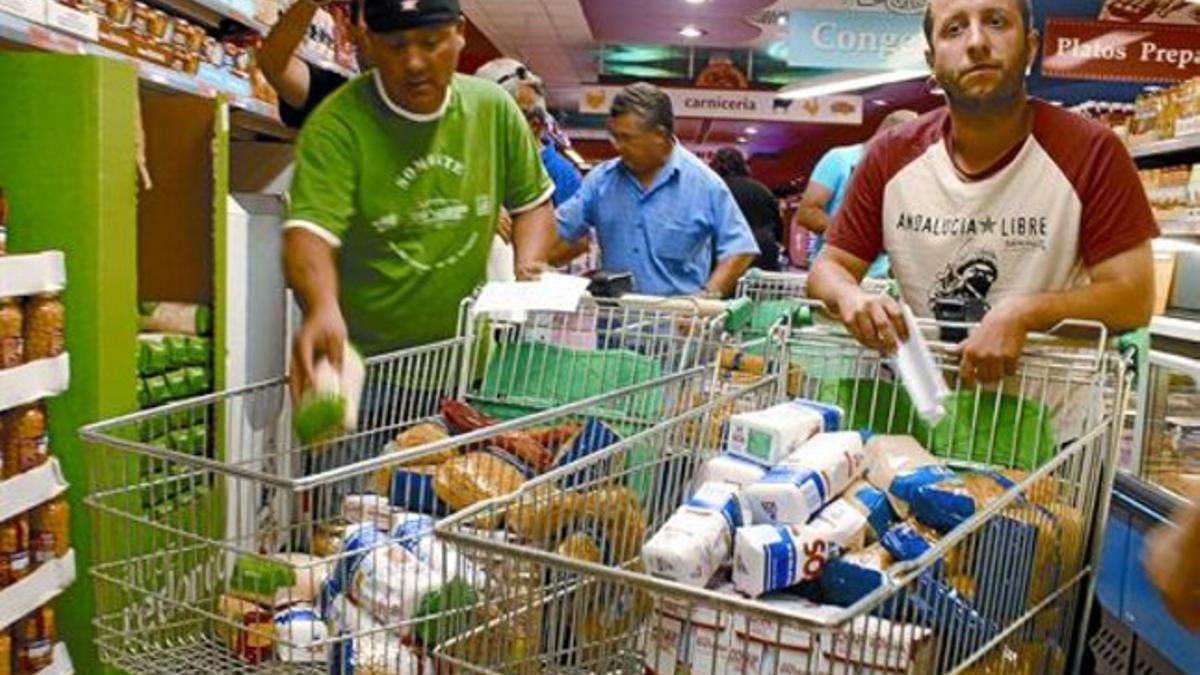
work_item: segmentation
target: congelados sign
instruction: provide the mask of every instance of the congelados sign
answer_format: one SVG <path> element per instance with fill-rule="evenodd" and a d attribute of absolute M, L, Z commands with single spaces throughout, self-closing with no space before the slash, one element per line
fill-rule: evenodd
<path fill-rule="evenodd" d="M 766 91 L 665 88 L 663 90 L 671 99 L 675 116 L 682 118 L 702 118 L 857 125 L 862 122 L 862 97 L 851 95 L 836 95 L 796 100 L 781 98 L 774 92 Z M 608 114 L 613 99 L 622 88 L 613 86 L 585 87 L 581 97 L 580 112 L 587 114 Z"/>
<path fill-rule="evenodd" d="M 1059 78 L 1148 82 L 1179 81 L 1200 76 L 1200 28 L 1159 24 L 1134 24 L 1049 18 L 1047 22 L 1043 44 L 1042 70 L 1044 75 Z"/>
<path fill-rule="evenodd" d="M 925 44 L 922 26 L 922 15 L 878 12 L 840 12 L 804 9 L 792 11 L 789 18 L 788 64 L 797 67 L 841 68 L 885 70 L 900 69 L 923 69 L 927 67 L 924 57 Z"/>

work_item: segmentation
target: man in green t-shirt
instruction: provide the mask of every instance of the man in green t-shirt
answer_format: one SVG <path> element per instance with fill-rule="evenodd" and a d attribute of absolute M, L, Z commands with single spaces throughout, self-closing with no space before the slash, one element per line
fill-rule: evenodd
<path fill-rule="evenodd" d="M 326 99 L 309 118 L 299 137 L 284 240 L 286 277 L 304 309 L 304 320 L 293 344 L 293 385 L 298 393 L 309 383 L 315 359 L 325 354 L 337 368 L 346 338 L 368 355 L 453 337 L 460 303 L 482 282 L 500 207 L 512 213 L 517 272 L 536 269 L 554 243 L 554 215 L 549 203 L 554 187 L 542 167 L 537 146 L 518 107 L 499 86 L 454 72 L 464 43 L 464 24 L 456 0 L 366 0 L 363 9 L 367 29 L 364 43 L 375 69 L 348 83 Z"/>

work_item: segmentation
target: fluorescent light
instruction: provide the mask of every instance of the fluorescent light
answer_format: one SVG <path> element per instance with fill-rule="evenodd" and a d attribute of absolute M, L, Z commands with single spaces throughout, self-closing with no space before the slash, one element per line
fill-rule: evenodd
<path fill-rule="evenodd" d="M 776 24 L 780 26 L 788 26 L 788 14 L 781 14 L 776 20 Z M 1195 1 L 1200 2 L 1200 0 Z"/>
<path fill-rule="evenodd" d="M 687 25 L 678 30 L 678 34 L 686 38 L 693 39 L 698 38 L 706 34 L 706 31 L 692 25 Z"/>
<path fill-rule="evenodd" d="M 759 130 L 756 126 L 749 126 L 744 129 L 745 134 L 753 135 L 758 134 Z"/>
<path fill-rule="evenodd" d="M 882 99 L 872 99 L 871 103 L 878 106 L 884 106 L 888 105 L 889 101 Z"/>
<path fill-rule="evenodd" d="M 736 138 L 739 144 L 743 144 L 748 142 L 748 138 L 744 136 L 740 136 Z"/>
<path fill-rule="evenodd" d="M 688 4 L 697 5 L 705 3 L 708 0 L 683 0 Z"/>
<path fill-rule="evenodd" d="M 825 96 L 924 77 L 928 75 L 928 70 L 912 69 L 897 70 L 857 75 L 805 86 L 802 82 L 797 88 L 784 88 L 777 93 L 779 98 L 795 100 Z"/>

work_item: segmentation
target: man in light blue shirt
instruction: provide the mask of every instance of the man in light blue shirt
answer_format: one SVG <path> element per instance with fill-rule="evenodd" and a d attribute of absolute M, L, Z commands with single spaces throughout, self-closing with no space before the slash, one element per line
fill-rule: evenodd
<path fill-rule="evenodd" d="M 614 99 L 607 128 L 621 157 L 603 163 L 586 176 L 578 194 L 557 209 L 559 253 L 594 229 L 599 244 L 601 269 L 612 272 L 632 272 L 637 293 L 668 296 L 693 295 L 724 298 L 734 291 L 738 279 L 759 253 L 753 234 L 724 181 L 675 139 L 673 111 L 668 96 L 652 84 L 638 83 L 625 88 Z"/>
<path fill-rule="evenodd" d="M 865 142 L 855 145 L 835 147 L 822 156 L 814 168 L 800 206 L 794 217 L 794 224 L 803 227 L 813 233 L 813 241 L 809 248 L 808 264 L 810 269 L 824 243 L 824 233 L 832 223 L 832 219 L 846 196 L 852 175 L 867 148 Z M 897 110 L 887 115 L 875 131 L 876 135 L 891 127 L 916 118 L 916 113 L 906 110 Z M 889 262 L 886 254 L 881 254 L 870 266 L 866 276 L 873 278 L 883 278 L 889 275 Z"/>

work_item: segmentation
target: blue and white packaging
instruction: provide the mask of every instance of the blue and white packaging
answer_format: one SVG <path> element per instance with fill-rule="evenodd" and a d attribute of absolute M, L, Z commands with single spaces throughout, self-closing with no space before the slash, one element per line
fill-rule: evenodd
<path fill-rule="evenodd" d="M 933 544 L 910 524 L 902 522 L 887 531 L 880 539 L 880 543 L 896 561 L 906 561 L 915 559 L 923 555 L 932 548 Z"/>
<path fill-rule="evenodd" d="M 872 543 L 879 540 L 894 524 L 897 518 L 885 492 L 862 480 L 858 480 L 854 483 L 844 492 L 843 497 L 849 504 L 863 514 L 868 522 L 867 543 Z"/>
<path fill-rule="evenodd" d="M 588 418 L 580 432 L 570 440 L 569 445 L 555 458 L 555 468 L 566 466 L 617 443 L 621 440 L 621 436 L 597 418 Z M 604 461 L 585 469 L 571 472 L 561 480 L 562 489 L 568 489 L 585 482 L 594 480 L 603 474 L 606 469 Z"/>
<path fill-rule="evenodd" d="M 804 525 L 756 525 L 739 529 L 736 536 L 734 550 L 733 582 L 739 592 L 754 597 L 793 586 L 809 580 L 820 578 L 827 562 L 855 544 L 860 545 L 866 524 L 865 518 L 848 505 L 842 505 Z"/>
<path fill-rule="evenodd" d="M 901 519 L 906 519 L 918 490 L 924 486 L 955 479 L 956 475 L 945 463 L 928 452 L 912 436 L 878 435 L 871 437 L 867 444 L 867 453 L 869 460 L 866 476 L 868 482 L 887 493 L 897 515 Z"/>
<path fill-rule="evenodd" d="M 893 563 L 890 554 L 881 546 L 877 544 L 861 551 L 848 553 L 828 562 L 820 579 L 822 601 L 836 606 L 849 607 L 889 581 L 885 570 Z"/>
<path fill-rule="evenodd" d="M 806 523 L 822 506 L 835 498 L 864 472 L 866 464 L 864 441 L 865 432 L 833 432 L 816 435 L 772 469 L 760 480 L 746 487 L 743 493 L 756 522 L 791 525 Z"/>
<path fill-rule="evenodd" d="M 358 673 L 397 675 L 417 675 L 422 672 L 422 665 L 418 656 L 404 645 L 398 635 L 384 630 L 384 626 L 376 621 L 370 613 L 360 608 L 343 594 L 333 599 L 326 617 L 329 628 L 336 637 L 362 635 L 357 638 L 349 638 L 333 644 L 333 654 L 329 661 L 329 675 L 354 675 Z"/>
<path fill-rule="evenodd" d="M 706 586 L 720 567 L 728 561 L 732 552 L 734 532 L 748 523 L 748 512 L 739 495 L 737 487 L 727 483 L 713 482 L 702 485 L 691 498 L 680 507 L 642 548 L 642 559 L 648 570 L 653 574 L 698 587 Z"/>
<path fill-rule="evenodd" d="M 726 452 L 713 457 L 703 464 L 697 474 L 695 485 L 716 481 L 729 483 L 741 487 L 745 487 L 763 478 L 771 467 L 762 461 L 752 456 L 731 452 Z"/>
<path fill-rule="evenodd" d="M 278 660 L 288 663 L 318 663 L 327 661 L 327 645 L 321 643 L 329 638 L 329 629 L 312 606 L 307 604 L 298 604 L 278 612 L 274 617 L 275 652 Z"/>
<path fill-rule="evenodd" d="M 379 621 L 389 624 L 403 622 L 415 618 L 420 601 L 427 594 L 437 590 L 442 586 L 443 578 L 441 573 L 423 562 L 407 549 L 390 541 L 386 546 L 378 548 L 363 556 L 354 570 L 349 592 L 351 599 L 372 613 Z"/>
<path fill-rule="evenodd" d="M 845 414 L 839 407 L 802 399 L 780 403 L 765 410 L 734 414 L 730 417 L 727 450 L 752 456 L 769 464 L 774 464 L 793 452 L 815 434 L 838 429 Z"/>

